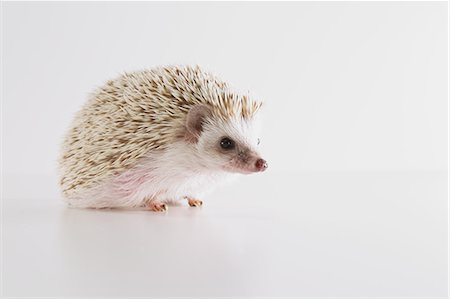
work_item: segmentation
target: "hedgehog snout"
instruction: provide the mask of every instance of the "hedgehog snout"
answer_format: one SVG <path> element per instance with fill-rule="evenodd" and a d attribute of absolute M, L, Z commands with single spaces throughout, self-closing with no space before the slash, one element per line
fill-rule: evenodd
<path fill-rule="evenodd" d="M 268 164 L 264 159 L 260 158 L 255 162 L 255 168 L 260 172 L 264 171 L 268 168 Z"/>

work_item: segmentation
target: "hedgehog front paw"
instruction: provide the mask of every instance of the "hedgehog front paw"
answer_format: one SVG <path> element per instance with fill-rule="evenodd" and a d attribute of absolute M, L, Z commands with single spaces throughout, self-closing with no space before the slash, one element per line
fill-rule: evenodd
<path fill-rule="evenodd" d="M 156 212 L 162 212 L 167 211 L 168 207 L 165 203 L 157 202 L 150 202 L 148 206 L 149 206 L 150 210 Z"/>
<path fill-rule="evenodd" d="M 203 204 L 201 200 L 196 199 L 187 197 L 188 202 L 189 206 L 194 207 L 199 207 L 203 205 L 201 204 Z"/>

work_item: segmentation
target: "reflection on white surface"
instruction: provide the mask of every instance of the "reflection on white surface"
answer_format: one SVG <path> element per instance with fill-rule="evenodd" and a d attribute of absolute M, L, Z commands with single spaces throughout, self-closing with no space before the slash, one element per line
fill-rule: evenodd
<path fill-rule="evenodd" d="M 14 198 L 14 191 L 22 188 L 19 178 L 6 180 L 5 197 L 3 204 L 3 283 L 5 296 L 271 296 L 420 296 L 429 297 L 447 296 L 447 190 L 445 173 L 336 173 L 280 174 L 268 173 L 264 175 L 244 178 L 238 184 L 225 187 L 204 201 L 205 207 L 191 208 L 184 205 L 169 208 L 168 213 L 160 214 L 142 210 L 86 210 L 68 209 L 55 199 L 42 199 L 38 193 L 34 198 Z M 37 190 L 49 182 L 33 178 Z"/>

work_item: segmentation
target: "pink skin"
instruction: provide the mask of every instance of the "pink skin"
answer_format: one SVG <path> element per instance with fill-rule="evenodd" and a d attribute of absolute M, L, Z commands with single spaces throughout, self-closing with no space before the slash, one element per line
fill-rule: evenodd
<path fill-rule="evenodd" d="M 255 166 L 257 170 L 257 171 L 261 172 L 265 171 L 268 167 L 268 163 L 263 159 L 262 158 L 258 159 L 255 163 Z"/>

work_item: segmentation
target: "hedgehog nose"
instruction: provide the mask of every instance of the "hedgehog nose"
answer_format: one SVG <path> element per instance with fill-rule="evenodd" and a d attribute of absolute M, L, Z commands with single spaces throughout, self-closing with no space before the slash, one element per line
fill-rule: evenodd
<path fill-rule="evenodd" d="M 263 159 L 262 160 L 261 158 L 256 161 L 255 166 L 257 170 L 262 172 L 262 171 L 266 170 L 268 166 L 267 162 Z"/>

